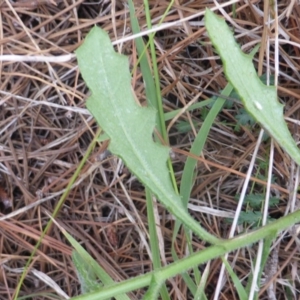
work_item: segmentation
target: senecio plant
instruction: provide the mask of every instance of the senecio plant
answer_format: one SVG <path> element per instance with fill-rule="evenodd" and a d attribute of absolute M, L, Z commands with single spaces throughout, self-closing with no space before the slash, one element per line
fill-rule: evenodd
<path fill-rule="evenodd" d="M 73 258 L 82 287 L 83 294 L 73 299 L 108 299 L 112 297 L 119 299 L 129 299 L 126 293 L 142 287 L 149 287 L 144 299 L 156 299 L 167 279 L 201 264 L 237 249 L 251 244 L 263 239 L 271 241 L 283 230 L 300 221 L 300 210 L 256 230 L 228 240 L 221 239 L 207 232 L 189 213 L 172 184 L 166 162 L 169 154 L 169 148 L 153 141 L 153 131 L 156 124 L 157 112 L 153 107 L 141 107 L 135 102 L 131 88 L 131 78 L 127 57 L 115 52 L 107 33 L 98 27 L 94 27 L 87 36 L 84 42 L 76 52 L 80 71 L 92 94 L 87 101 L 87 107 L 110 140 L 109 149 L 113 154 L 121 158 L 134 175 L 142 182 L 145 187 L 153 193 L 166 208 L 172 214 L 191 232 L 211 245 L 205 249 L 154 271 L 116 284 L 109 276 L 85 251 L 80 245 L 65 232 L 75 249 Z M 283 105 L 279 103 L 275 87 L 263 84 L 257 75 L 252 62 L 253 57 L 242 52 L 235 40 L 232 33 L 224 21 L 209 10 L 205 12 L 205 25 L 212 44 L 222 59 L 225 74 L 229 82 L 239 95 L 244 107 L 253 117 L 277 142 L 292 158 L 296 163 L 300 165 L 300 154 L 295 142 L 291 136 L 283 117 Z M 238 291 L 240 299 L 248 299 L 247 291 L 240 285 Z M 196 290 L 192 292 L 197 299 L 206 299 L 204 294 L 198 294 Z"/>

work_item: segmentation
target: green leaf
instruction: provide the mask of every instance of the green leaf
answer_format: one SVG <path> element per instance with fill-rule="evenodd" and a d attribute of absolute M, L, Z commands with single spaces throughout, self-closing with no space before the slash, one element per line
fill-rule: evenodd
<path fill-rule="evenodd" d="M 136 103 L 131 90 L 131 77 L 129 71 L 128 60 L 125 56 L 117 54 L 113 49 L 111 42 L 106 32 L 95 26 L 87 36 L 84 42 L 76 52 L 80 71 L 85 81 L 92 93 L 91 97 L 87 101 L 87 107 L 94 116 L 98 123 L 110 138 L 110 143 L 109 148 L 112 153 L 122 158 L 126 165 L 137 177 L 147 187 L 158 197 L 168 210 L 201 238 L 211 243 L 218 243 L 220 240 L 203 229 L 188 213 L 184 208 L 179 197 L 175 192 L 172 185 L 166 163 L 167 158 L 169 154 L 169 148 L 158 144 L 154 142 L 152 136 L 154 128 L 156 113 L 153 108 L 141 107 Z"/>
<path fill-rule="evenodd" d="M 262 217 L 262 213 L 259 211 L 242 211 L 239 216 L 238 223 L 240 225 L 244 223 L 257 227 L 257 225 L 261 223 Z M 233 220 L 229 218 L 226 218 L 225 220 L 226 222 L 231 224 Z M 268 217 L 268 222 L 273 221 L 274 221 L 274 219 L 270 217 Z"/>
<path fill-rule="evenodd" d="M 245 196 L 244 204 L 248 204 L 251 208 L 258 210 L 262 207 L 262 203 L 264 202 L 265 198 L 265 194 L 250 194 Z M 273 207 L 277 205 L 279 203 L 280 199 L 276 197 L 270 197 L 269 200 L 269 207 Z M 239 200 L 240 194 L 237 194 L 234 198 L 234 200 L 238 202 Z"/>
<path fill-rule="evenodd" d="M 186 133 L 190 131 L 192 127 L 191 126 L 189 122 L 185 121 L 178 121 L 176 125 L 175 126 L 179 133 Z M 199 127 L 200 122 L 196 122 L 195 120 L 192 120 L 194 127 Z"/>
<path fill-rule="evenodd" d="M 205 16 L 205 25 L 209 36 L 214 46 L 221 57 L 224 67 L 224 71 L 227 78 L 239 95 L 243 104 L 247 110 L 257 121 L 277 142 L 292 158 L 300 166 L 300 152 L 285 123 L 283 113 L 283 105 L 279 103 L 275 86 L 267 86 L 260 81 L 252 62 L 252 56 L 244 54 L 236 42 L 232 33 L 226 24 L 224 20 L 218 17 L 210 10 L 206 9 Z"/>
<path fill-rule="evenodd" d="M 93 268 L 89 265 L 88 265 L 84 258 L 75 250 L 73 250 L 72 253 L 72 260 L 77 272 L 77 276 L 79 280 L 81 287 L 81 293 L 84 294 L 90 292 L 92 292 L 101 288 L 101 284 L 98 283 L 96 275 L 92 269 Z"/>
<path fill-rule="evenodd" d="M 116 284 L 114 281 L 106 272 L 80 244 L 67 232 L 62 228 L 60 227 L 63 233 L 74 249 L 72 253 L 72 257 L 74 265 L 77 271 L 78 278 L 80 282 L 83 294 L 86 292 L 90 292 L 95 291 L 100 289 L 104 286 L 108 286 Z M 115 297 L 118 300 L 129 300 L 130 298 L 126 294 L 122 294 Z M 98 278 L 101 283 L 97 284 Z"/>
<path fill-rule="evenodd" d="M 252 115 L 248 114 L 246 110 L 241 108 L 240 110 L 239 108 L 239 113 L 234 117 L 238 120 L 238 124 L 243 125 L 249 125 L 251 126 L 255 124 L 255 121 Z"/>
<path fill-rule="evenodd" d="M 226 259 L 223 258 L 225 257 L 221 257 L 222 261 L 226 268 L 226 269 L 230 276 L 235 288 L 237 293 L 238 293 L 239 297 L 240 300 L 244 300 L 248 299 L 248 295 L 247 295 L 246 291 L 237 275 L 233 270 L 231 266 Z"/>
<path fill-rule="evenodd" d="M 211 104 L 210 108 L 213 105 L 216 100 L 216 99 L 211 98 L 211 99 L 204 100 L 200 102 L 195 103 L 188 107 L 187 111 L 192 111 L 192 110 L 205 107 L 206 105 L 208 106 Z M 175 109 L 177 110 L 173 110 L 164 114 L 164 120 L 167 121 L 168 121 L 174 118 L 179 113 L 183 110 L 181 109 Z"/>

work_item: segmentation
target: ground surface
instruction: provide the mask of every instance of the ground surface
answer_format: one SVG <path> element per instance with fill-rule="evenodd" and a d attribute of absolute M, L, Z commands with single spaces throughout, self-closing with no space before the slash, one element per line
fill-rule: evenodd
<path fill-rule="evenodd" d="M 12 56 L 1 62 L 0 111 L 0 179 L 1 217 L 8 216 L 5 220 L 1 219 L 0 234 L 1 268 L 0 273 L 0 299 L 13 299 L 22 270 L 49 219 L 46 211 L 52 213 L 59 199 L 80 162 L 96 132 L 97 125 L 84 106 L 88 91 L 80 76 L 76 60 L 73 54 L 91 28 L 97 25 L 108 31 L 112 41 L 131 35 L 128 6 L 121 1 L 98 1 L 40 0 L 11 2 L 4 0 L 0 5 L 1 29 L 1 55 L 26 55 L 51 57 L 53 62 L 17 60 L 17 56 Z M 105 141 L 97 145 L 67 198 L 56 219 L 95 258 L 114 280 L 118 281 L 144 273 L 152 269 L 146 245 L 141 241 L 141 236 L 147 237 L 147 214 L 143 187 L 114 156 L 105 156 L 107 145 Z M 233 102 L 232 106 L 225 106 L 214 122 L 199 163 L 190 203 L 190 212 L 210 232 L 225 239 L 229 235 L 230 226 L 224 218 L 234 216 L 236 205 L 235 196 L 240 193 L 260 129 L 258 125 L 238 121 L 248 119 L 239 103 Z M 155 39 L 165 112 L 186 106 L 202 88 L 218 94 L 227 84 L 220 61 L 209 44 L 202 16 L 158 32 Z M 280 58 L 279 65 L 278 95 L 285 106 L 285 117 L 299 120 L 300 87 L 299 83 L 300 7 L 296 1 L 278 1 L 279 47 Z M 276 29 L 263 27 L 268 6 L 261 1 L 237 1 L 236 7 L 230 5 L 223 11 L 245 53 L 261 42 L 262 51 L 255 56 L 254 63 L 260 75 L 265 74 L 269 62 L 270 74 L 274 74 L 274 39 L 271 43 L 267 59 L 267 38 L 274 38 Z M 72 249 L 56 226 L 52 226 L 42 242 L 30 268 L 44 273 L 56 282 L 68 296 L 80 295 L 80 287 L 71 259 Z M 299 290 L 299 253 L 295 242 L 287 234 L 278 241 L 270 255 L 271 259 L 264 273 L 260 299 L 278 299 L 282 299 L 291 291 Z M 280 201 L 269 210 L 270 217 L 278 218 L 291 210 L 291 194 L 297 174 L 296 167 L 282 150 L 275 146 L 272 195 Z M 188 151 L 209 109 L 205 108 L 182 114 L 178 120 L 168 124 L 171 147 Z M 260 145 L 248 193 L 265 194 L 270 143 L 268 139 Z M 181 1 L 177 0 L 163 23 L 182 19 L 214 6 L 213 1 Z M 56 292 L 30 270 L 20 290 L 20 296 L 42 293 L 29 299 L 55 299 L 45 294 Z M 241 280 L 248 275 L 256 252 L 256 245 L 228 256 L 230 261 L 235 261 L 235 271 Z M 172 262 L 171 245 L 173 223 L 164 209 L 159 206 L 166 262 Z M 190 293 L 179 275 L 169 283 L 171 299 L 187 299 Z M 219 259 L 211 262 L 206 291 L 209 300 L 213 296 L 221 265 Z M 153 25 L 158 24 L 169 3 L 162 1 L 149 1 Z M 132 40 L 117 45 L 115 49 L 129 56 L 130 67 L 137 62 L 135 45 Z M 144 87 L 139 69 L 133 74 L 133 87 L 140 102 L 145 104 Z M 179 185 L 186 156 L 174 151 L 173 164 Z M 218 299 L 235 299 L 236 291 L 229 278 Z M 141 30 L 146 30 L 145 12 L 141 1 L 134 1 Z M 176 249 L 179 256 L 185 256 L 183 236 L 179 234 Z M 295 140 L 299 140 L 298 126 L 290 121 L 289 128 Z M 194 250 L 201 250 L 205 245 L 195 237 L 193 244 Z M 204 91 L 195 101 L 202 101 L 213 96 Z M 129 295 L 133 299 L 141 299 L 144 290 Z M 255 209 L 247 205 L 242 209 L 247 212 L 260 211 L 260 207 Z M 242 232 L 251 224 L 245 223 L 237 231 Z M 205 212 L 206 207 L 214 210 Z"/>

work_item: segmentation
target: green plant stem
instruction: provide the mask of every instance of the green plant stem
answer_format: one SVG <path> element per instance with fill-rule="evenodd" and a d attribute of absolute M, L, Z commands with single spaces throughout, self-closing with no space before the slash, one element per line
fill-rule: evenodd
<path fill-rule="evenodd" d="M 160 94 L 158 95 L 155 81 L 154 81 L 149 62 L 145 54 L 147 51 L 149 44 L 154 45 L 154 34 L 151 34 L 147 45 L 145 46 L 142 38 L 138 38 L 135 40 L 137 51 L 139 56 L 137 65 L 140 61 L 140 65 L 145 85 L 146 95 L 148 106 L 153 106 L 158 112 L 159 117 L 156 117 L 156 128 L 160 133 L 165 132 L 166 134 L 166 129 L 162 105 L 161 106 L 162 100 Z M 159 244 L 154 214 L 152 194 L 149 188 L 145 187 L 145 191 L 147 204 L 147 212 L 150 242 L 153 266 L 155 270 L 161 267 L 161 262 Z M 133 1 L 129 0 L 128 3 L 130 11 L 130 15 L 132 30 L 135 33 L 141 32 L 135 12 Z M 164 283 L 161 287 L 161 298 L 165 300 L 171 299 Z M 151 29 L 151 16 L 148 3 L 145 3 L 145 7 L 146 17 L 148 21 L 148 25 Z M 170 173 L 172 178 L 175 178 L 172 167 L 169 166 Z M 156 68 L 155 78 L 160 78 Z M 155 50 L 152 54 L 152 58 L 153 56 L 156 64 Z M 165 12 L 160 22 L 162 22 L 167 12 Z M 167 10 L 171 7 L 172 1 Z M 169 143 L 166 139 L 164 143 Z M 160 143 L 158 138 L 155 139 Z M 151 49 L 153 49 L 152 45 Z"/>
<path fill-rule="evenodd" d="M 159 272 L 158 278 L 161 280 L 165 280 L 178 274 L 186 271 L 196 265 L 198 265 L 245 246 L 249 245 L 267 237 L 278 233 L 294 225 L 295 223 L 300 222 L 300 210 L 299 210 L 291 214 L 269 224 L 257 230 L 236 237 L 232 239 L 226 240 L 219 244 L 207 248 L 190 256 L 167 266 L 159 270 L 127 280 L 123 282 L 114 284 L 113 286 L 109 286 L 102 289 L 101 292 L 96 292 L 73 298 L 73 300 L 97 300 L 106 299 L 117 295 L 121 293 L 126 293 L 130 291 L 150 285 L 153 276 L 157 276 L 156 272 Z"/>

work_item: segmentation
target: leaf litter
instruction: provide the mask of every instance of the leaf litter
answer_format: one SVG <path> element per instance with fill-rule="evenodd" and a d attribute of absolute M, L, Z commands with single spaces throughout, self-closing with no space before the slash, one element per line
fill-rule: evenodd
<path fill-rule="evenodd" d="M 42 210 L 52 211 L 61 192 L 66 186 L 90 142 L 97 126 L 91 116 L 75 111 L 68 119 L 65 114 L 77 108 L 85 109 L 87 89 L 78 73 L 76 59 L 67 62 L 46 64 L 41 62 L 2 62 L 1 73 L 1 109 L 0 113 L 1 147 L 0 176 L 1 182 L 12 203 L 12 211 L 24 209 L 22 213 L 1 222 L 1 252 L 5 259 L 4 264 L 11 269 L 23 267 L 48 219 Z M 99 161 L 98 157 L 106 151 L 107 145 L 101 143 L 95 149 L 78 182 L 69 195 L 58 218 L 66 230 L 87 249 L 113 278 L 118 281 L 147 271 L 151 269 L 146 249 L 135 227 L 145 229 L 146 219 L 144 194 L 141 185 L 130 174 L 117 172 L 120 162 L 111 156 Z M 51 6 L 51 2 L 31 8 L 15 7 L 13 11 L 1 8 L 2 18 L 2 54 L 59 56 L 74 52 L 92 27 L 98 23 L 108 32 L 112 41 L 123 37 L 129 23 L 126 7 L 120 2 L 116 2 L 114 9 L 109 1 L 94 3 L 64 1 Z M 223 109 L 210 132 L 203 155 L 206 160 L 215 163 L 208 171 L 207 165 L 199 162 L 192 197 L 191 204 L 207 206 L 217 214 L 218 210 L 234 212 L 236 204 L 233 197 L 238 194 L 249 163 L 258 131 L 242 125 L 239 132 L 233 131 L 237 121 L 235 116 L 240 106 L 235 102 L 231 108 Z M 219 93 L 226 85 L 226 80 L 220 71 L 221 66 L 210 45 L 204 30 L 196 22 L 163 30 L 155 37 L 164 50 L 158 53 L 158 65 L 161 76 L 161 88 L 166 112 L 187 105 L 197 92 L 197 85 Z M 71 259 L 71 248 L 60 232 L 53 227 L 44 240 L 34 263 L 35 270 L 43 272 L 51 278 L 70 296 L 79 295 L 80 288 Z M 278 95 L 285 104 L 285 115 L 293 119 L 299 119 L 297 108 L 299 97 L 299 69 L 296 59 L 299 49 L 287 41 L 285 46 L 280 45 L 282 59 L 280 63 Z M 260 15 L 264 8 L 258 5 L 257 10 L 237 4 L 236 16 L 232 17 L 236 24 L 236 35 L 245 52 L 249 53 L 253 42 L 261 39 L 263 21 Z M 274 218 L 282 215 L 290 202 L 289 194 L 295 177 L 290 159 L 277 147 L 275 153 L 274 172 L 278 179 L 272 190 L 282 200 L 269 212 Z M 286 279 L 293 267 L 292 245 L 283 240 L 279 247 L 279 268 L 286 262 L 277 279 Z M 225 237 L 229 229 L 224 223 L 223 218 L 191 211 L 194 217 L 211 230 Z M 284 34 L 286 39 L 296 41 L 300 30 L 293 22 L 299 17 L 296 3 L 288 18 L 285 14 L 286 7 L 278 6 L 279 14 L 283 14 L 282 27 L 291 29 Z M 173 126 L 170 131 L 171 146 L 188 151 L 194 136 L 192 131 L 182 134 Z M 20 277 L 18 273 L 4 272 L 0 298 L 9 299 Z M 45 283 L 28 276 L 22 287 L 20 296 L 49 289 Z M 172 219 L 160 205 L 165 245 L 170 245 L 172 237 Z M 211 6 L 210 0 L 196 4 L 192 2 L 181 8 L 187 16 Z M 140 73 L 137 69 L 132 82 L 138 99 L 144 103 L 144 88 Z M 246 277 L 250 261 L 240 253 L 236 259 L 241 278 Z M 178 183 L 186 156 L 176 152 L 173 161 Z M 130 40 L 119 47 L 128 56 L 132 67 L 136 60 L 133 44 Z M 166 9 L 166 3 L 160 2 L 150 8 L 155 24 Z M 110 245 L 105 226 L 116 228 L 118 247 Z M 125 218 L 124 209 L 117 205 L 114 196 L 120 200 L 129 210 L 137 224 L 132 224 Z M 265 182 L 252 180 L 254 192 L 260 193 L 264 191 Z M 268 160 L 268 143 L 260 146 L 259 159 Z M 264 69 L 265 57 L 256 56 L 253 61 L 257 69 Z M 166 21 L 171 21 L 179 18 L 178 7 L 171 10 Z M 200 110 L 191 111 L 192 122 L 201 123 Z M 144 10 L 137 10 L 141 28 L 146 24 Z M 233 288 L 230 282 L 223 292 L 230 299 Z M 214 275 L 207 283 L 207 290 L 213 293 Z M 184 242 L 178 237 L 178 256 L 186 255 L 180 247 Z M 297 136 L 297 125 L 288 123 L 293 136 Z M 201 241 L 194 237 L 193 244 L 196 250 L 202 247 Z M 182 65 L 187 65 L 191 71 L 188 76 L 182 74 Z M 28 205 L 37 203 L 47 197 L 50 199 L 27 210 Z M 142 291 L 137 291 L 131 299 L 140 299 Z M 276 296 L 282 297 L 281 286 L 277 285 Z M 167 261 L 172 260 L 169 249 L 165 249 Z M 178 121 L 191 122 L 184 114 Z M 257 167 L 256 172 L 263 175 L 267 171 Z M 211 97 L 204 92 L 199 101 Z M 124 194 L 120 181 L 129 192 Z M 132 261 L 139 262 L 133 269 Z M 170 295 L 175 299 L 177 290 Z M 187 29 L 194 34 L 188 36 Z M 42 299 L 38 296 L 31 299 Z"/>

